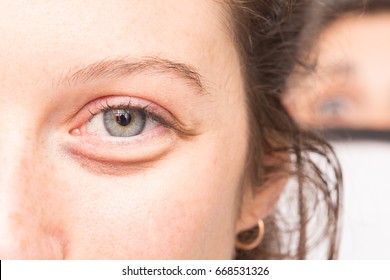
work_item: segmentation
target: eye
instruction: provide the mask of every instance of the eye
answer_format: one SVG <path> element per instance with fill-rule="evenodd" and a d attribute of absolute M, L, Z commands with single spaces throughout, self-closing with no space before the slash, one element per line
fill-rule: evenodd
<path fill-rule="evenodd" d="M 150 112 L 148 112 L 146 108 L 131 107 L 131 105 L 121 106 L 115 107 L 110 107 L 112 106 L 104 107 L 98 114 L 93 114 L 89 121 L 85 125 L 85 132 L 89 134 L 110 136 L 117 137 L 133 137 L 139 135 L 156 127 L 162 123 L 159 118 Z"/>
<path fill-rule="evenodd" d="M 147 117 L 145 113 L 141 110 L 137 109 L 108 109 L 103 113 L 103 119 L 104 127 L 108 133 L 112 136 L 119 137 L 128 137 L 135 136 L 141 133 L 144 129 L 147 121 Z"/>
<path fill-rule="evenodd" d="M 123 165 L 124 170 L 128 170 L 133 163 L 149 162 L 163 156 L 176 147 L 176 141 L 184 140 L 196 135 L 195 130 L 185 125 L 165 107 L 152 101 L 136 97 L 110 95 L 93 100 L 86 104 L 74 115 L 69 126 L 69 136 L 64 147 L 69 154 L 74 155 L 77 161 L 82 161 L 82 167 L 89 168 L 94 172 L 101 172 L 103 166 L 109 174 L 116 173 L 111 169 L 119 163 Z"/>
<path fill-rule="evenodd" d="M 74 135 L 78 135 L 88 137 L 93 137 L 96 141 L 97 139 L 108 140 L 111 138 L 112 142 L 117 138 L 121 140 L 140 139 L 147 135 L 148 139 L 164 132 L 170 131 L 175 132 L 180 129 L 175 118 L 165 109 L 152 102 L 138 98 L 124 97 L 106 97 L 91 102 L 84 107 L 80 112 L 75 120 L 76 126 L 70 132 Z"/>
<path fill-rule="evenodd" d="M 101 112 L 97 114 L 92 116 L 89 121 L 85 126 L 85 131 L 90 134 L 101 135 L 107 135 L 117 137 L 129 137 L 136 136 L 140 134 L 144 131 L 147 124 L 153 128 L 155 126 L 159 124 L 152 120 L 148 117 L 146 112 L 141 108 L 120 107 L 118 108 L 104 108 Z"/>
<path fill-rule="evenodd" d="M 340 118 L 347 114 L 350 109 L 352 104 L 351 105 L 352 101 L 349 98 L 341 96 L 336 96 L 338 97 L 334 97 L 327 99 L 323 100 L 317 103 L 316 109 L 316 113 L 322 118 Z"/>

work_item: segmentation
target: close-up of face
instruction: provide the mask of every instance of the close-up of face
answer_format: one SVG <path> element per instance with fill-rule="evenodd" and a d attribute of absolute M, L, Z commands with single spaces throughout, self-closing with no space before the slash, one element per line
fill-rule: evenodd
<path fill-rule="evenodd" d="M 226 259 L 234 257 L 235 238 L 238 233 L 254 226 L 268 211 L 268 203 L 258 204 L 255 210 L 251 208 L 252 190 L 245 171 L 249 141 L 247 108 L 239 56 L 225 20 L 228 16 L 225 7 L 219 1 L 128 1 L 69 1 L 1 1 L 0 32 L 2 40 L 0 47 L 0 116 L 1 120 L 0 133 L 0 258 L 6 259 Z M 269 199 L 264 194 L 259 201 Z"/>
<path fill-rule="evenodd" d="M 318 40 L 309 54 L 310 60 L 309 65 L 313 65 L 309 71 L 298 71 L 290 78 L 289 87 L 284 102 L 286 106 L 295 119 L 304 126 L 322 128 L 338 128 L 384 130 L 390 129 L 390 85 L 389 80 L 390 58 L 389 52 L 390 42 L 389 28 L 390 24 L 390 13 L 385 12 L 363 14 L 347 14 L 334 21 L 321 32 Z"/>

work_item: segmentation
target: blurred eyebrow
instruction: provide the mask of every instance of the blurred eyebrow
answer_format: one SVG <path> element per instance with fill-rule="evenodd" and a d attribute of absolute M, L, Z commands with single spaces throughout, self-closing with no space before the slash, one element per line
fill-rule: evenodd
<path fill-rule="evenodd" d="M 150 73 L 170 74 L 183 79 L 191 86 L 193 86 L 202 92 L 206 92 L 202 82 L 202 77 L 194 67 L 183 63 L 177 62 L 162 58 L 152 57 L 147 57 L 139 60 L 132 60 L 124 58 L 122 59 L 105 59 L 97 62 L 75 71 L 71 68 L 65 76 L 62 74 L 59 80 L 59 84 L 76 85 L 86 83 L 93 80 L 100 79 L 117 79 L 134 74 L 146 71 Z"/>
<path fill-rule="evenodd" d="M 310 77 L 313 75 L 318 75 L 328 77 L 344 77 L 352 75 L 355 70 L 354 66 L 350 62 L 346 61 L 341 61 L 339 62 L 335 62 L 324 65 L 319 65 L 315 64 L 309 65 L 299 65 L 296 71 L 292 73 L 293 77 L 301 78 Z"/>
<path fill-rule="evenodd" d="M 319 74 L 324 74 L 332 77 L 341 76 L 346 77 L 344 76 L 349 76 L 353 73 L 355 69 L 354 69 L 353 65 L 348 62 L 339 62 L 341 63 L 336 63 L 324 66 L 322 66 L 319 72 Z"/>

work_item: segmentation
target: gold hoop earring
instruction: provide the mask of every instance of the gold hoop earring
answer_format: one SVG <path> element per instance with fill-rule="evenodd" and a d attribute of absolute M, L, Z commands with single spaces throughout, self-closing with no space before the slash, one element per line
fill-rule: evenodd
<path fill-rule="evenodd" d="M 263 220 L 259 220 L 258 223 L 258 233 L 255 239 L 249 243 L 244 243 L 242 242 L 237 239 L 235 245 L 237 249 L 246 250 L 251 250 L 255 248 L 259 245 L 263 238 L 264 234 L 264 224 Z"/>

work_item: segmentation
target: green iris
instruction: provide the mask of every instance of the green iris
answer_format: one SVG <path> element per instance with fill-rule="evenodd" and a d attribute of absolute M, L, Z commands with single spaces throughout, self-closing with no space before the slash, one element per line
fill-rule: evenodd
<path fill-rule="evenodd" d="M 105 129 L 111 136 L 118 137 L 130 137 L 138 135 L 144 130 L 146 124 L 147 118 L 146 113 L 139 109 L 111 109 L 104 112 L 103 116 Z"/>

